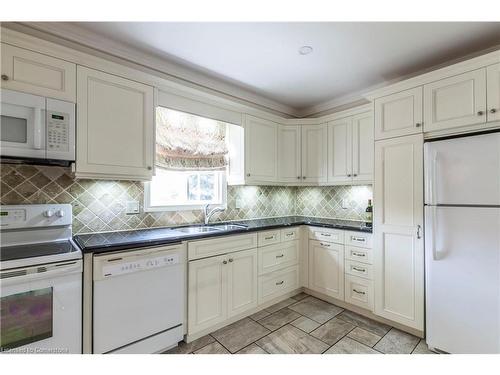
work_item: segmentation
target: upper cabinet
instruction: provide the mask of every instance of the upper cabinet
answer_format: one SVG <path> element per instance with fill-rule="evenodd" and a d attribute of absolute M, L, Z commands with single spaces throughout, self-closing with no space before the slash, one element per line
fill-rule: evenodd
<path fill-rule="evenodd" d="M 302 125 L 302 181 L 308 183 L 325 183 L 327 180 L 327 124 L 321 124 L 319 125 Z"/>
<path fill-rule="evenodd" d="M 374 104 L 375 128 L 375 140 L 422 133 L 422 88 L 418 87 L 412 89 L 385 96 L 375 99 Z"/>
<path fill-rule="evenodd" d="M 247 115 L 245 117 L 245 180 L 247 183 L 270 182 L 277 182 L 278 172 L 278 123 L 271 121 Z"/>
<path fill-rule="evenodd" d="M 361 183 L 371 183 L 373 179 L 373 155 L 374 151 L 373 118 L 371 112 L 368 112 L 330 122 L 328 125 L 328 183 L 334 184 Z"/>
<path fill-rule="evenodd" d="M 77 152 L 76 173 L 77 177 L 126 179 L 135 180 L 148 180 L 152 178 L 154 157 L 154 116 L 153 87 L 103 72 L 79 66 L 78 71 L 77 116 Z"/>
<path fill-rule="evenodd" d="M 76 102 L 76 64 L 28 50 L 20 48 L 4 43 L 1 43 L 1 84 L 2 88 L 20 91 L 36 95 L 44 96 L 68 101 L 72 102 Z"/>
<path fill-rule="evenodd" d="M 487 119 L 486 108 L 486 69 L 480 69 L 443 79 L 426 85 L 424 85 L 424 131 L 429 132 L 457 128 L 465 126 L 485 123 Z"/>
<path fill-rule="evenodd" d="M 301 166 L 302 162 L 301 157 L 301 125 L 291 125 L 289 126 L 280 126 L 278 132 L 278 181 L 286 183 L 299 183 L 302 179 L 302 173 Z"/>
<path fill-rule="evenodd" d="M 500 121 L 500 63 L 487 67 L 487 121 L 489 122 L 496 121 Z"/>

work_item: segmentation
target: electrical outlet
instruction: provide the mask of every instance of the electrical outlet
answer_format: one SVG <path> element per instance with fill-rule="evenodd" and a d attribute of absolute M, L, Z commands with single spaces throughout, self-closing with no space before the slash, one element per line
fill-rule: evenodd
<path fill-rule="evenodd" d="M 341 201 L 341 205 L 342 209 L 347 209 L 348 207 L 348 203 L 347 199 L 342 199 Z"/>
<path fill-rule="evenodd" d="M 139 214 L 140 209 L 139 208 L 139 201 L 127 201 L 126 204 L 126 214 Z"/>
<path fill-rule="evenodd" d="M 243 206 L 243 199 L 241 198 L 237 198 L 235 204 L 235 208 L 237 209 L 241 209 Z"/>

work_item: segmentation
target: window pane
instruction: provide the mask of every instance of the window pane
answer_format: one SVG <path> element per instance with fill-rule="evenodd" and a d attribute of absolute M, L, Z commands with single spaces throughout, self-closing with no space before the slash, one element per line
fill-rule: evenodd
<path fill-rule="evenodd" d="M 192 201 L 196 201 L 200 199 L 199 175 L 197 174 L 190 174 L 188 178 L 188 185 L 187 190 L 188 188 L 188 200 Z"/>
<path fill-rule="evenodd" d="M 201 176 L 200 177 L 200 199 L 204 201 L 210 201 L 214 199 L 215 199 L 215 178 L 214 174 L 205 174 Z"/>

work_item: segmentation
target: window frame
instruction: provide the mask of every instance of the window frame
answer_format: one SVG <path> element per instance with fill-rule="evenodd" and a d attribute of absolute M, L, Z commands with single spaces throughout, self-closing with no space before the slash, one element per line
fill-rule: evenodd
<path fill-rule="evenodd" d="M 208 204 L 185 204 L 177 205 L 155 206 L 151 205 L 151 185 L 152 181 L 144 182 L 144 212 L 161 212 L 184 211 L 201 210 Z M 214 172 L 218 172 L 219 179 L 218 183 L 220 188 L 221 202 L 220 204 L 210 204 L 210 207 L 215 208 L 227 209 L 227 170 L 221 170 L 219 171 L 212 171 Z M 205 171 L 192 171 L 197 173 L 202 172 L 207 172 Z M 156 175 L 155 170 L 152 176 Z M 178 172 L 185 173 L 180 171 Z"/>

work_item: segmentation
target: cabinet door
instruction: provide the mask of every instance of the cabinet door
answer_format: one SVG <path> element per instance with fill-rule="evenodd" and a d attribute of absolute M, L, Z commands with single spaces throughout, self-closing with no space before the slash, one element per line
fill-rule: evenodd
<path fill-rule="evenodd" d="M 77 120 L 77 149 L 76 174 L 80 177 L 87 177 L 146 180 L 151 178 L 154 154 L 153 119 L 154 109 L 152 87 L 109 74 L 78 66 Z"/>
<path fill-rule="evenodd" d="M 12 46 L 8 44 L 1 43 L 1 62 L 2 88 L 10 89 L 53 98 L 74 102 L 76 101 L 76 65 L 72 63 L 28 50 Z"/>
<path fill-rule="evenodd" d="M 487 118 L 488 122 L 496 121 L 500 121 L 500 63 L 493 65 L 487 67 Z"/>
<path fill-rule="evenodd" d="M 277 173 L 278 155 L 277 148 L 278 144 L 277 140 L 278 128 L 278 124 L 274 122 L 246 115 L 245 126 L 245 156 L 246 180 L 249 182 L 277 182 Z"/>
<path fill-rule="evenodd" d="M 339 183 L 350 182 L 352 179 L 352 117 L 338 120 L 328 123 L 328 183 Z"/>
<path fill-rule="evenodd" d="M 296 183 L 301 181 L 301 127 L 297 125 L 295 126 L 280 126 L 278 132 L 278 178 L 279 182 L 290 183 Z"/>
<path fill-rule="evenodd" d="M 337 244 L 311 240 L 309 243 L 309 288 L 316 291 L 335 298 L 342 300 L 344 299 L 344 246 Z"/>
<path fill-rule="evenodd" d="M 221 256 L 213 257 L 189 262 L 188 277 L 188 331 L 190 335 L 208 328 L 225 320 L 227 316 L 227 267 L 228 269 L 227 254 Z"/>
<path fill-rule="evenodd" d="M 327 124 L 321 124 L 319 125 L 306 125 L 302 126 L 302 182 L 314 182 L 318 183 L 327 181 Z"/>
<path fill-rule="evenodd" d="M 257 291 L 258 283 L 257 279 L 258 271 L 258 264 L 257 249 L 251 249 L 227 255 L 228 261 L 227 273 L 228 299 L 227 305 L 228 317 L 234 316 L 256 307 L 258 299 Z"/>
<path fill-rule="evenodd" d="M 371 113 L 367 113 L 358 115 L 352 117 L 352 167 L 353 181 L 373 182 L 373 176 L 374 142 L 373 117 Z"/>
<path fill-rule="evenodd" d="M 418 87 L 413 89 L 407 90 L 379 98 L 374 100 L 375 131 L 375 140 L 422 133 L 422 87 Z"/>
<path fill-rule="evenodd" d="M 425 132 L 436 131 L 456 128 L 463 126 L 484 123 L 486 120 L 486 69 L 480 69 L 469 72 L 434 82 L 424 86 L 424 128 Z"/>
<path fill-rule="evenodd" d="M 423 222 L 423 134 L 375 142 L 374 220 L 374 256 L 375 311 L 377 315 L 423 331 L 424 301 L 424 260 L 422 232 Z"/>

